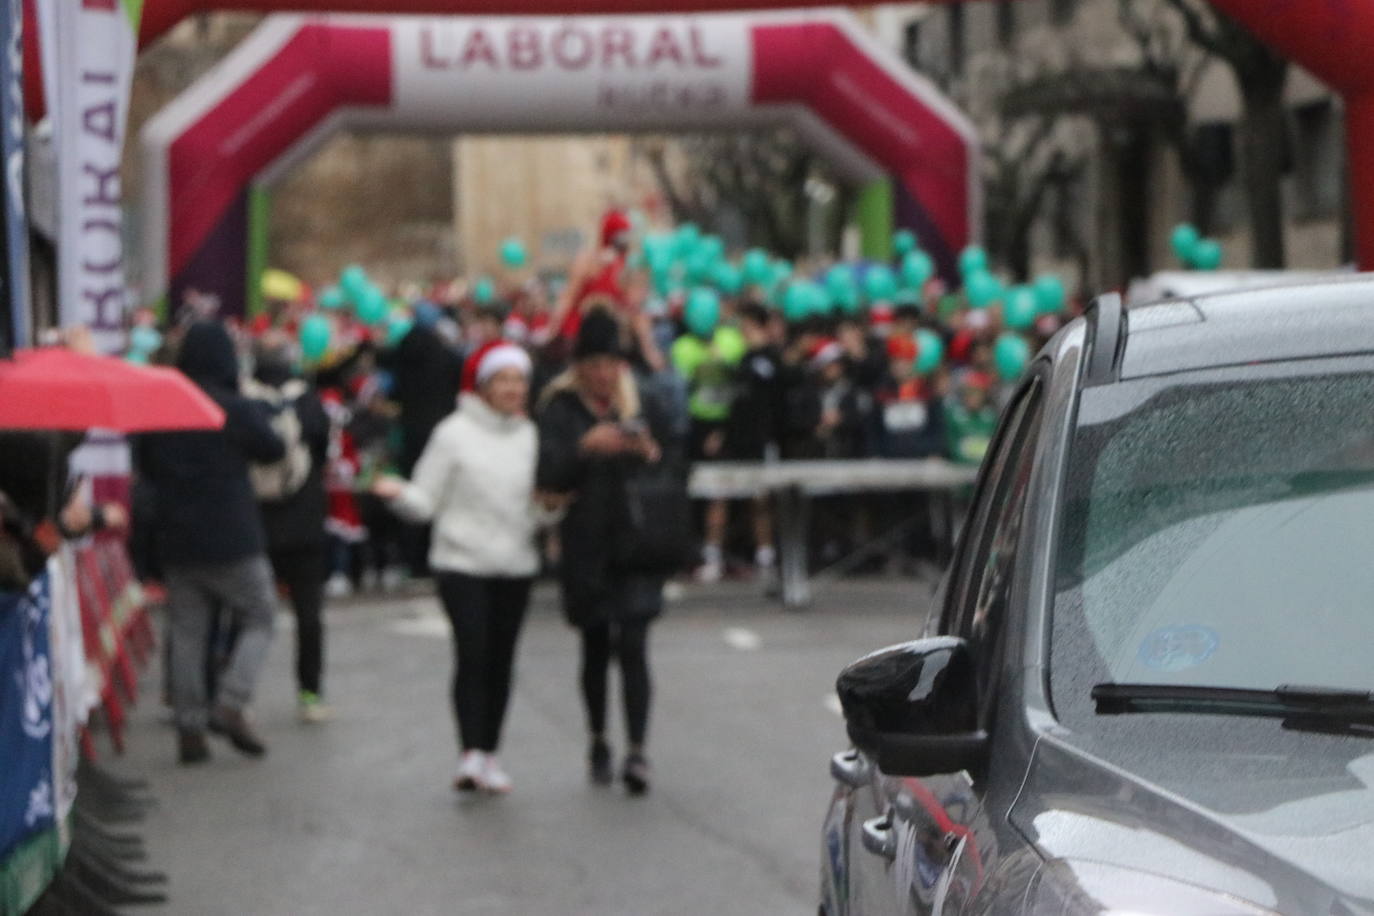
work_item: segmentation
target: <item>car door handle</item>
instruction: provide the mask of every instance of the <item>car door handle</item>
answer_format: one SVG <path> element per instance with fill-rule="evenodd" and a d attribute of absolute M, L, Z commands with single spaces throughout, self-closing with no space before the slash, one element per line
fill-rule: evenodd
<path fill-rule="evenodd" d="M 863 846 L 868 852 L 881 857 L 888 861 L 893 861 L 896 856 L 896 841 L 893 829 L 893 825 L 890 814 L 864 821 L 861 829 Z"/>
<path fill-rule="evenodd" d="M 832 777 L 839 783 L 854 788 L 858 788 L 867 784 L 870 776 L 869 764 L 864 756 L 856 750 L 850 750 L 835 754 L 831 759 L 830 770 Z"/>

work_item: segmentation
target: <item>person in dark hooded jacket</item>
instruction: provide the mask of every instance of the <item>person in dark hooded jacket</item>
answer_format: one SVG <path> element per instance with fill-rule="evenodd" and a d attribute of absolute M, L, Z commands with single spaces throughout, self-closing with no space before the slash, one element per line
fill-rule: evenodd
<path fill-rule="evenodd" d="M 205 321 L 188 328 L 176 365 L 225 411 L 225 424 L 221 430 L 149 434 L 140 443 L 140 469 L 154 489 L 158 536 L 157 550 L 165 571 L 170 619 L 170 677 L 181 763 L 193 764 L 209 758 L 204 736 L 207 727 L 228 737 L 235 748 L 251 756 L 261 756 L 267 749 L 245 719 L 244 710 L 252 697 L 271 643 L 276 602 L 262 522 L 248 472 L 248 462 L 273 462 L 283 457 L 286 448 L 271 427 L 266 410 L 240 394 L 237 361 L 233 343 L 222 323 Z M 226 667 L 220 677 L 212 711 L 207 693 L 206 666 L 213 623 L 219 611 L 238 634 Z"/>
<path fill-rule="evenodd" d="M 293 491 L 269 494 L 258 493 L 270 561 L 278 583 L 285 589 L 296 618 L 296 668 L 299 718 L 306 723 L 319 723 L 330 717 L 323 700 L 324 635 L 323 620 L 324 589 L 327 572 L 327 544 L 325 528 L 327 501 L 324 477 L 330 434 L 330 420 L 316 391 L 297 376 L 294 365 L 294 346 L 284 332 L 270 331 L 259 340 L 254 350 L 254 375 L 245 392 L 274 410 L 294 412 L 297 438 L 294 444 L 308 454 L 308 470 Z"/>

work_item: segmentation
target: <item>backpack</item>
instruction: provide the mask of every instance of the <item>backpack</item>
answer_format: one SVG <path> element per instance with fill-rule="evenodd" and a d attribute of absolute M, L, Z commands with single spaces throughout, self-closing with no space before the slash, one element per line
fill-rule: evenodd
<path fill-rule="evenodd" d="M 281 459 L 268 463 L 254 463 L 249 465 L 250 483 L 259 502 L 279 502 L 292 496 L 304 486 L 312 468 L 312 458 L 308 444 L 303 439 L 301 425 L 294 403 L 307 391 L 304 381 L 292 379 L 279 389 L 251 379 L 244 384 L 245 393 L 249 398 L 267 405 L 271 410 L 270 426 L 285 445 L 285 454 Z"/>

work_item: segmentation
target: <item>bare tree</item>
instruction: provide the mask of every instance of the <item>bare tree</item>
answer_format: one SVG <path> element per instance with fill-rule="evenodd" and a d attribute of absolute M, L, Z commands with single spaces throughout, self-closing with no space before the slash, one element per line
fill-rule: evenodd
<path fill-rule="evenodd" d="M 1131 31 L 1130 24 L 1161 20 L 1148 14 L 1166 8 L 1175 16 L 1174 30 L 1206 55 L 1228 65 L 1236 80 L 1243 105 L 1239 127 L 1242 178 L 1250 216 L 1254 267 L 1281 268 L 1285 265 L 1282 177 L 1287 138 L 1283 99 L 1289 68 L 1289 62 L 1260 42 L 1246 29 L 1199 0 L 1120 0 L 1123 24 Z"/>
<path fill-rule="evenodd" d="M 643 142 L 639 145 L 676 220 L 695 222 L 705 227 L 714 227 L 723 209 L 734 209 L 744 222 L 748 242 L 792 258 L 805 252 L 807 245 L 807 214 L 811 203 L 806 190 L 808 179 L 818 178 L 840 189 L 841 197 L 826 228 L 828 249 L 837 250 L 850 192 L 836 180 L 825 162 L 786 129 L 756 133 L 693 135 L 680 139 L 681 166 L 674 167 L 668 144 L 658 141 Z"/>

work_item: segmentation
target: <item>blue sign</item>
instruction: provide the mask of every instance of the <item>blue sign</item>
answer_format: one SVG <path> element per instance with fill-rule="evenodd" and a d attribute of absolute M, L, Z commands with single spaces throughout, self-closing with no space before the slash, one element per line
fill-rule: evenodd
<path fill-rule="evenodd" d="M 0 166 L 3 170 L 3 200 L 0 204 L 0 211 L 3 215 L 4 257 L 2 261 L 4 283 L 0 291 L 5 307 L 0 309 L 0 314 L 9 313 L 8 327 L 0 330 L 11 347 L 30 346 L 32 341 L 29 271 L 28 226 L 25 202 L 26 181 L 24 135 L 25 121 L 23 83 L 22 0 L 0 0 L 0 148 Z"/>
<path fill-rule="evenodd" d="M 25 840 L 54 826 L 54 789 L 51 775 L 53 756 L 53 687 L 49 648 L 50 591 L 46 573 L 33 582 L 27 593 L 0 592 L 0 762 L 0 863 Z"/>

